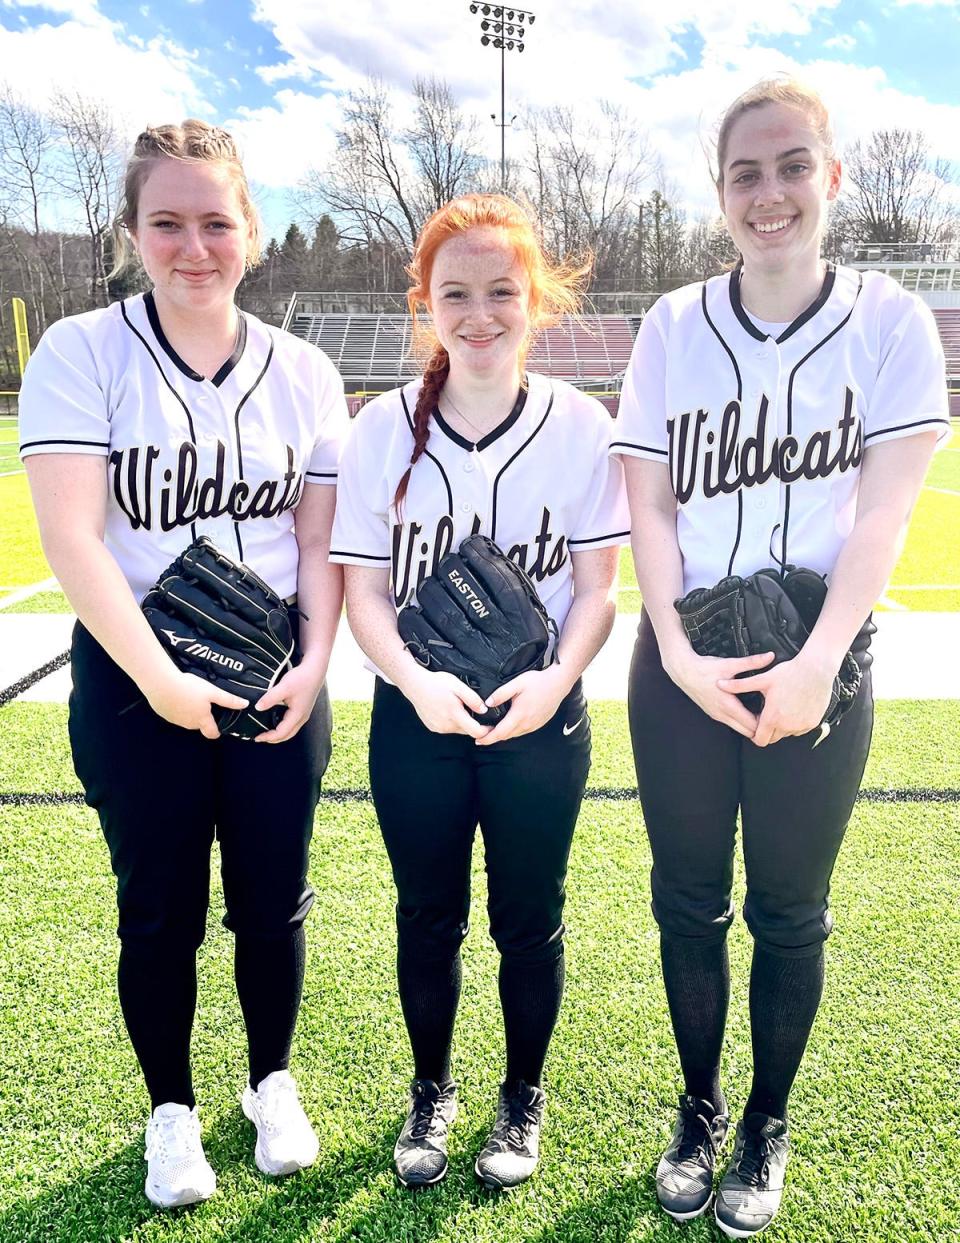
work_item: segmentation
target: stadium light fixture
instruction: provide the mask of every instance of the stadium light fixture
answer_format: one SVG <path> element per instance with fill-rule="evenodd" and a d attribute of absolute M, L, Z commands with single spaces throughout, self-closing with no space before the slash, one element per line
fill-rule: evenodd
<path fill-rule="evenodd" d="M 470 3 L 469 8 L 472 15 L 482 14 L 480 43 L 485 47 L 492 46 L 501 53 L 501 87 L 500 118 L 498 122 L 495 114 L 491 114 L 501 131 L 501 189 L 505 189 L 506 177 L 505 132 L 517 117 L 513 116 L 507 122 L 505 102 L 505 60 L 507 51 L 525 52 L 524 34 L 526 29 L 534 24 L 535 14 L 525 10 L 487 4 Z"/>

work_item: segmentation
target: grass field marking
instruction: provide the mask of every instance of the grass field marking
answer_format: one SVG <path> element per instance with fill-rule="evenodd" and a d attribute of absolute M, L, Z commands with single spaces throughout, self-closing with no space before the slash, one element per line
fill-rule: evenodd
<path fill-rule="evenodd" d="M 946 495 L 960 496 L 960 491 L 952 489 L 949 489 L 927 485 L 924 490 Z"/>
<path fill-rule="evenodd" d="M 960 590 L 960 584 L 922 584 L 900 585 L 892 584 L 888 587 L 888 591 L 953 591 Z"/>
<path fill-rule="evenodd" d="M 5 608 L 19 603 L 42 591 L 59 590 L 59 583 L 53 576 L 45 580 L 14 589 L 11 594 L 0 601 L 0 611 Z M 0 588 L 0 591 L 10 589 Z"/>
<path fill-rule="evenodd" d="M 878 605 L 893 611 L 909 611 L 909 607 L 899 602 L 892 600 L 888 596 L 884 595 L 878 599 Z"/>
<path fill-rule="evenodd" d="M 0 472 L 0 478 L 8 477 L 16 475 L 21 475 L 25 473 L 22 467 L 21 469 L 10 471 L 4 471 Z"/>

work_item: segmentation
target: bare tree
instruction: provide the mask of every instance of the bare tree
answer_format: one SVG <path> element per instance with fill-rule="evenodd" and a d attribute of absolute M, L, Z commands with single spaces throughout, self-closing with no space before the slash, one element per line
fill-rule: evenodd
<path fill-rule="evenodd" d="M 108 302 L 106 255 L 107 242 L 122 166 L 119 140 L 113 117 L 103 103 L 75 93 L 58 92 L 53 98 L 53 119 L 61 149 L 61 158 L 57 178 L 61 191 L 75 203 L 89 239 L 89 304 L 92 308 Z"/>
<path fill-rule="evenodd" d="M 411 161 L 421 180 L 415 195 L 419 215 L 424 218 L 450 200 L 476 187 L 484 164 L 478 152 L 478 136 L 476 118 L 464 118 L 448 83 L 436 78 L 415 80 L 413 90 L 417 102 L 415 123 L 404 136 Z"/>
<path fill-rule="evenodd" d="M 835 211 L 836 229 L 863 242 L 894 243 L 899 242 L 922 243 L 947 240 L 955 234 L 960 216 L 957 206 L 943 194 L 943 188 L 953 182 L 949 162 L 931 157 L 929 142 L 921 132 L 896 128 L 875 131 L 866 142 L 856 141 L 844 155 L 844 187 Z"/>

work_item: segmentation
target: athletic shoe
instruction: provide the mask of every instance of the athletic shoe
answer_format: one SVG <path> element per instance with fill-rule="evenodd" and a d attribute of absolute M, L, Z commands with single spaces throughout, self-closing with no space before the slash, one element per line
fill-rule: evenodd
<path fill-rule="evenodd" d="M 435 1184 L 445 1176 L 448 1166 L 447 1150 L 448 1130 L 457 1115 L 456 1084 L 452 1082 L 442 1089 L 435 1081 L 427 1079 L 415 1079 L 411 1082 L 409 1112 L 394 1148 L 394 1163 L 397 1178 L 405 1187 L 421 1187 Z"/>
<path fill-rule="evenodd" d="M 719 1186 L 715 1206 L 715 1218 L 720 1229 L 731 1238 L 745 1238 L 766 1229 L 779 1209 L 784 1184 L 789 1144 L 787 1122 L 758 1112 L 751 1112 L 737 1127 L 734 1153 Z"/>
<path fill-rule="evenodd" d="M 206 1159 L 202 1146 L 197 1109 L 170 1102 L 156 1107 L 147 1124 L 145 1151 L 147 1170 L 145 1193 L 150 1202 L 161 1208 L 171 1208 L 206 1200 L 216 1190 L 216 1176 Z"/>
<path fill-rule="evenodd" d="M 545 1106 L 545 1093 L 539 1088 L 520 1080 L 513 1092 L 508 1092 L 504 1084 L 500 1088 L 496 1121 L 476 1161 L 475 1172 L 487 1187 L 498 1190 L 508 1190 L 528 1179 L 535 1169 L 539 1159 L 539 1137 Z"/>
<path fill-rule="evenodd" d="M 690 1095 L 681 1095 L 672 1140 L 661 1158 L 656 1171 L 656 1190 L 659 1204 L 675 1220 L 684 1221 L 699 1217 L 708 1207 L 712 1198 L 714 1168 L 717 1154 L 727 1135 L 729 1120 L 728 1113 L 715 1113 L 713 1103 Z"/>
<path fill-rule="evenodd" d="M 265 1174 L 277 1176 L 292 1173 L 311 1165 L 318 1155 L 319 1145 L 316 1135 L 300 1104 L 295 1081 L 287 1070 L 278 1070 L 265 1077 L 254 1092 L 248 1082 L 242 1094 L 242 1111 L 255 1126 L 257 1133 L 255 1160 L 257 1167 Z"/>

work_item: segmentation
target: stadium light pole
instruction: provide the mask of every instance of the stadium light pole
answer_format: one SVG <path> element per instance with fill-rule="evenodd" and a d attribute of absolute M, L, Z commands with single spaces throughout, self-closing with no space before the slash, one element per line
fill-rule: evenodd
<path fill-rule="evenodd" d="M 535 13 L 505 5 L 470 2 L 469 11 L 480 18 L 481 44 L 500 51 L 501 69 L 501 102 L 499 126 L 501 130 L 501 191 L 506 189 L 505 131 L 515 118 L 513 115 L 508 123 L 505 113 L 505 61 L 507 52 L 516 50 L 521 53 L 525 50 L 525 38 L 529 36 L 529 28 L 536 20 Z M 496 120 L 496 114 L 491 114 L 491 119 Z"/>

